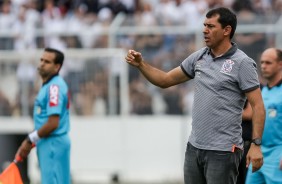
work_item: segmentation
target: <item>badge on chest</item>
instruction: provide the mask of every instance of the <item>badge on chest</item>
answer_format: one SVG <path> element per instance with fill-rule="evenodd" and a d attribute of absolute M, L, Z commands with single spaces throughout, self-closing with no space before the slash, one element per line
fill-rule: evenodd
<path fill-rule="evenodd" d="M 38 106 L 36 108 L 36 113 L 39 114 L 41 113 L 41 108 L 42 107 Z"/>
<path fill-rule="evenodd" d="M 225 60 L 225 61 L 222 66 L 220 72 L 228 74 L 232 71 L 232 67 L 234 63 L 233 61 L 229 59 L 230 60 Z"/>

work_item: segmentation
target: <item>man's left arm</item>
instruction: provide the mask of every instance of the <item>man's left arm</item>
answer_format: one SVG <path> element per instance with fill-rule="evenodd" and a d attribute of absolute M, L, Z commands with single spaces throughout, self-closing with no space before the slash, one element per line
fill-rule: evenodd
<path fill-rule="evenodd" d="M 262 97 L 260 88 L 258 88 L 254 90 L 246 93 L 246 95 L 250 104 L 252 108 L 253 113 L 252 118 L 253 131 L 252 134 L 253 139 L 257 138 L 261 139 L 262 137 L 264 127 L 265 117 L 265 111 Z M 254 172 L 260 169 L 260 168 L 263 164 L 263 157 L 260 146 L 256 145 L 252 143 L 249 151 L 247 157 L 247 168 L 251 162 L 252 164 L 252 171 Z"/>
<path fill-rule="evenodd" d="M 50 115 L 48 119 L 47 123 L 46 123 L 38 130 L 38 134 L 40 138 L 47 137 L 55 130 L 56 130 L 59 125 L 59 121 L 60 119 L 59 115 Z"/>
<path fill-rule="evenodd" d="M 16 155 L 16 156 L 19 155 L 21 159 L 26 159 L 29 154 L 31 150 L 36 144 L 35 139 L 37 141 L 40 139 L 44 137 L 47 137 L 58 127 L 59 123 L 59 115 L 52 115 L 50 116 L 49 116 L 48 120 L 40 129 L 29 134 L 29 136 L 23 141 L 21 145 L 18 149 Z M 34 140 L 30 140 L 30 138 L 31 136 Z"/>

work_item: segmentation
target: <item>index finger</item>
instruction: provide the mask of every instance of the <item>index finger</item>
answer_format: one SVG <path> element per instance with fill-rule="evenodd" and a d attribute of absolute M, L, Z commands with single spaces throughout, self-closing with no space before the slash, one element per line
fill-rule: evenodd
<path fill-rule="evenodd" d="M 141 53 L 134 50 L 128 50 L 130 51 L 128 52 L 134 56 L 140 56 L 141 54 Z"/>
<path fill-rule="evenodd" d="M 261 168 L 259 167 L 255 167 L 253 163 L 252 172 L 255 172 L 259 170 Z"/>
<path fill-rule="evenodd" d="M 132 50 L 129 50 L 130 55 L 131 54 L 135 54 L 137 52 L 135 51 L 131 49 Z"/>
<path fill-rule="evenodd" d="M 246 159 L 246 166 L 248 169 L 250 162 L 250 157 L 247 156 Z"/>
<path fill-rule="evenodd" d="M 259 161 L 252 162 L 252 172 L 255 172 L 260 169 L 263 164 L 263 160 L 257 160 Z"/>

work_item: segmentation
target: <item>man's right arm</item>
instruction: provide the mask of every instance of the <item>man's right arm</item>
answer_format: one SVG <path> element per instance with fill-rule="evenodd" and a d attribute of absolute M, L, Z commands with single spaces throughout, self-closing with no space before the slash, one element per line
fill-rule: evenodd
<path fill-rule="evenodd" d="M 264 105 L 260 89 L 258 87 L 257 89 L 250 92 L 246 93 L 246 95 L 250 104 L 252 108 L 253 131 L 253 133 L 252 134 L 253 138 L 262 138 L 263 131 L 264 127 L 265 117 L 265 112 Z"/>
<path fill-rule="evenodd" d="M 190 80 L 190 79 L 182 70 L 180 66 L 175 68 L 168 72 L 165 72 L 154 67 L 145 62 L 142 57 L 141 53 L 137 52 L 133 50 L 129 50 L 126 58 L 127 63 L 131 64 L 133 66 L 137 67 L 148 81 L 157 86 L 163 88 L 167 88 L 184 82 Z"/>
<path fill-rule="evenodd" d="M 265 111 L 260 89 L 258 88 L 250 92 L 246 93 L 246 95 L 251 106 L 253 111 L 252 119 L 253 131 L 252 133 L 253 139 L 257 138 L 261 139 L 262 137 L 264 127 L 265 117 Z M 263 164 L 263 157 L 260 146 L 258 146 L 252 143 L 248 153 L 247 156 L 246 166 L 248 167 L 251 161 L 252 165 L 252 171 L 254 172 L 260 169 Z"/>

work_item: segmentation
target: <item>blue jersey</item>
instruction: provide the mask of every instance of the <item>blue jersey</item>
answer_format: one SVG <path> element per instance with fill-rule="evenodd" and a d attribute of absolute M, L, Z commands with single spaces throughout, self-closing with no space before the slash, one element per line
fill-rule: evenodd
<path fill-rule="evenodd" d="M 69 132 L 70 127 L 69 116 L 69 98 L 68 89 L 67 85 L 63 79 L 63 78 L 58 75 L 55 75 L 50 79 L 46 82 L 43 85 L 38 93 L 38 94 L 35 101 L 34 108 L 33 116 L 35 124 L 35 129 L 37 130 L 39 129 L 47 122 L 50 115 L 59 115 L 60 117 L 59 124 L 58 128 L 51 133 L 51 135 L 61 135 L 66 133 Z"/>
<path fill-rule="evenodd" d="M 264 159 L 263 165 L 257 172 L 252 172 L 252 166 L 249 166 L 248 174 L 247 175 L 246 184 L 257 184 L 261 183 L 282 184 L 282 170 L 279 169 L 279 163 L 282 157 L 282 97 L 282 80 L 279 84 L 271 88 L 269 88 L 266 86 L 262 88 L 262 94 L 265 108 L 266 112 L 266 116 L 264 130 L 262 138 L 262 146 L 261 146 Z"/>
<path fill-rule="evenodd" d="M 263 147 L 282 146 L 282 80 L 279 84 L 271 88 L 266 87 L 268 86 L 263 87 L 262 92 L 263 99 L 266 112 L 266 116 L 264 130 L 262 139 L 262 143 Z"/>

